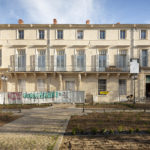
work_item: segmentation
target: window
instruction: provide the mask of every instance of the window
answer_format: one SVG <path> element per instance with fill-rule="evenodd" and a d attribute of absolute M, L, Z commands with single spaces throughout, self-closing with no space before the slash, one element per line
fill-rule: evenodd
<path fill-rule="evenodd" d="M 43 79 L 38 79 L 37 82 L 37 90 L 43 92 L 45 91 L 45 80 Z"/>
<path fill-rule="evenodd" d="M 126 80 L 122 79 L 120 79 L 119 82 L 119 95 L 126 95 Z"/>
<path fill-rule="evenodd" d="M 39 50 L 38 53 L 38 70 L 41 71 L 45 71 L 45 62 L 46 58 L 45 55 L 46 51 L 44 50 Z"/>
<path fill-rule="evenodd" d="M 58 30 L 57 33 L 57 39 L 63 39 L 63 30 Z"/>
<path fill-rule="evenodd" d="M 146 30 L 141 30 L 141 39 L 146 39 L 147 34 L 146 36 Z"/>
<path fill-rule="evenodd" d="M 18 70 L 21 71 L 25 71 L 26 63 L 26 57 L 25 50 L 23 49 L 19 49 L 18 52 Z"/>
<path fill-rule="evenodd" d="M 124 30 L 120 30 L 120 39 L 125 39 L 126 37 L 126 31 Z"/>
<path fill-rule="evenodd" d="M 84 69 L 84 58 L 85 60 L 84 55 L 84 50 L 78 50 L 77 53 L 77 71 L 79 68 L 79 71 Z"/>
<path fill-rule="evenodd" d="M 26 91 L 26 87 L 25 80 L 23 79 L 19 79 L 18 82 L 19 90 L 18 88 L 19 92 L 25 92 Z"/>
<path fill-rule="evenodd" d="M 57 51 L 57 69 L 59 70 L 64 69 L 65 65 L 65 55 L 64 50 L 61 50 Z"/>
<path fill-rule="evenodd" d="M 78 30 L 77 33 L 77 39 L 83 39 L 83 31 L 82 30 Z"/>
<path fill-rule="evenodd" d="M 0 48 L 0 66 L 2 66 L 2 50 Z"/>
<path fill-rule="evenodd" d="M 127 68 L 127 51 L 125 50 L 121 50 L 119 53 L 117 60 L 118 61 L 117 66 L 118 68 L 122 69 L 122 72 L 124 69 L 124 72 Z"/>
<path fill-rule="evenodd" d="M 142 68 L 143 67 L 147 67 L 148 65 L 148 50 L 142 50 L 142 53 L 141 60 L 142 58 L 141 63 Z"/>
<path fill-rule="evenodd" d="M 24 30 L 19 30 L 18 33 L 19 33 L 19 37 L 17 38 L 21 39 L 24 39 Z"/>
<path fill-rule="evenodd" d="M 106 79 L 99 79 L 98 82 L 98 95 L 103 95 L 99 93 L 102 91 L 106 91 L 107 87 L 106 89 Z"/>
<path fill-rule="evenodd" d="M 100 32 L 100 39 L 105 39 L 105 32 L 106 31 L 102 30 Z"/>
<path fill-rule="evenodd" d="M 45 30 L 39 30 L 39 39 L 44 39 L 45 36 L 44 31 Z"/>
<path fill-rule="evenodd" d="M 105 71 L 106 65 L 107 56 L 106 55 L 106 50 L 102 50 L 104 51 L 100 51 L 99 54 L 99 70 L 101 71 Z"/>

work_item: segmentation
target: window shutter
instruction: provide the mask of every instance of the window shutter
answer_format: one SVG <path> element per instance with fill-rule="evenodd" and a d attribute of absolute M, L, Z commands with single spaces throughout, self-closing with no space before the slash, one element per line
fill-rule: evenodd
<path fill-rule="evenodd" d="M 68 70 L 67 69 L 66 62 L 67 61 L 66 58 L 66 54 L 64 54 L 64 71 Z"/>
<path fill-rule="evenodd" d="M 2 50 L 0 50 L 0 66 L 2 66 Z"/>
<path fill-rule="evenodd" d="M 107 51 L 106 60 L 106 68 L 110 67 L 109 66 L 109 55 Z"/>
<path fill-rule="evenodd" d="M 16 51 L 15 58 L 15 71 L 18 71 L 18 55 Z"/>
<path fill-rule="evenodd" d="M 140 65 L 143 66 L 142 57 L 142 49 L 140 52 Z"/>
<path fill-rule="evenodd" d="M 115 55 L 116 66 L 118 69 L 119 65 L 119 55 Z"/>
<path fill-rule="evenodd" d="M 97 53 L 96 58 L 96 71 L 99 71 L 99 55 Z"/>
<path fill-rule="evenodd" d="M 84 71 L 86 71 L 86 54 L 84 54 Z"/>
<path fill-rule="evenodd" d="M 126 58 L 126 69 L 125 67 L 126 71 L 129 69 L 129 55 L 127 53 Z"/>
<path fill-rule="evenodd" d="M 10 66 L 12 70 L 14 70 L 15 64 L 15 59 L 14 55 L 11 55 L 10 58 Z"/>
<path fill-rule="evenodd" d="M 54 54 L 54 71 L 58 70 L 57 69 L 57 56 L 58 55 Z"/>
<path fill-rule="evenodd" d="M 38 71 L 38 54 L 36 54 L 35 57 L 35 71 Z"/>
<path fill-rule="evenodd" d="M 74 55 L 74 67 L 73 65 L 74 71 L 76 71 L 77 65 L 77 55 Z"/>

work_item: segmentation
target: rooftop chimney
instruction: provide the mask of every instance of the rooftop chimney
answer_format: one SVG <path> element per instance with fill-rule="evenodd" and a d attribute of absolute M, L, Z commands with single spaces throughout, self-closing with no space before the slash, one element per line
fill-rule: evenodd
<path fill-rule="evenodd" d="M 57 19 L 54 18 L 53 20 L 53 24 L 57 24 Z"/>
<path fill-rule="evenodd" d="M 86 20 L 86 24 L 90 24 L 90 20 Z"/>
<path fill-rule="evenodd" d="M 24 21 L 21 19 L 19 19 L 18 22 L 18 24 L 24 24 Z"/>
<path fill-rule="evenodd" d="M 120 24 L 120 22 L 115 23 L 118 24 Z"/>

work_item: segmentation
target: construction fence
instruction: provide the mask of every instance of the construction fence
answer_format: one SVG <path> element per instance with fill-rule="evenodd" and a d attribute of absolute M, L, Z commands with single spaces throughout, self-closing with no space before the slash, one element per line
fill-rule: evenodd
<path fill-rule="evenodd" d="M 34 104 L 51 103 L 84 103 L 85 101 L 85 96 L 84 91 L 51 91 L 49 92 L 16 92 L 10 92 L 0 93 L 0 104 Z"/>

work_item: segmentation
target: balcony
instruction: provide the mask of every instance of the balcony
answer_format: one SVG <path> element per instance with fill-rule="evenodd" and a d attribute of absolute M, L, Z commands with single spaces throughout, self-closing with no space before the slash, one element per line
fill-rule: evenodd
<path fill-rule="evenodd" d="M 8 66 L 8 71 L 11 72 L 96 72 L 94 73 L 99 72 L 129 72 L 129 68 L 128 66 L 121 68 L 115 66 L 101 67 L 99 68 L 95 67 L 93 68 L 92 66 L 80 67 L 75 66 L 71 65 L 67 65 L 66 67 L 48 66 L 43 67 L 35 66 L 30 66 L 22 67 L 12 66 Z"/>

